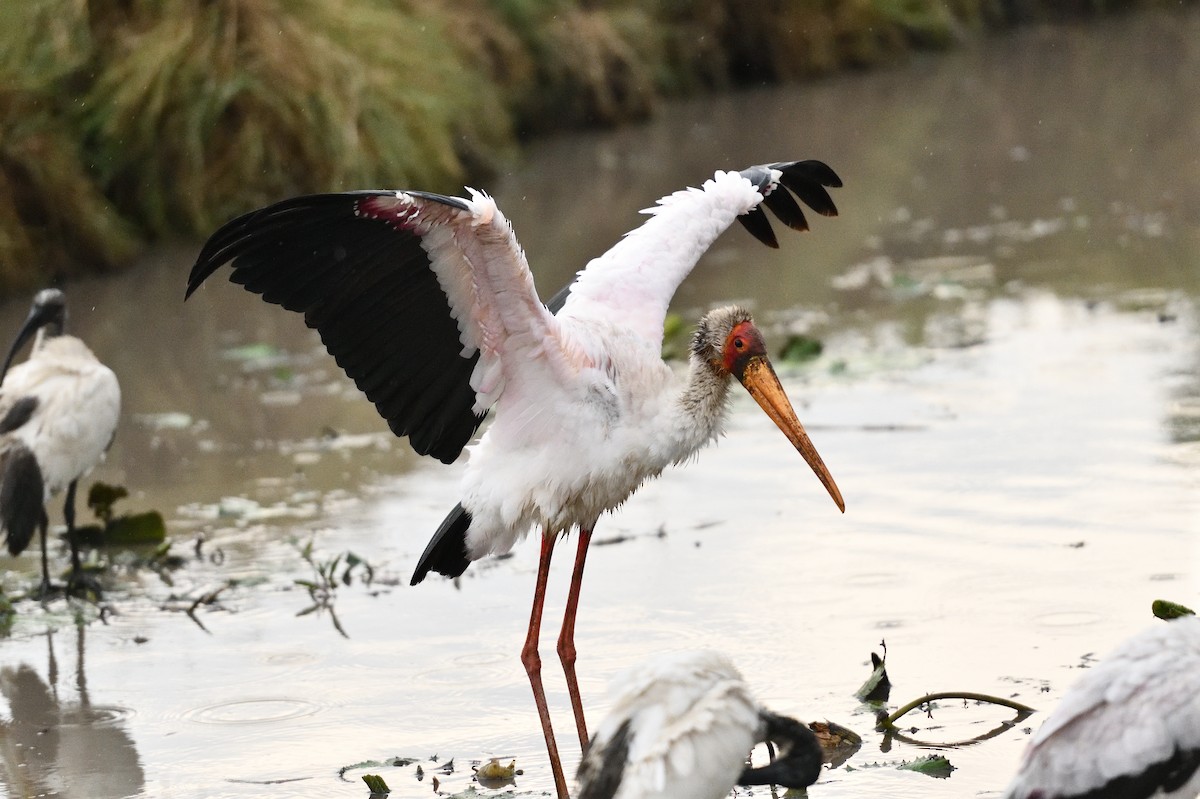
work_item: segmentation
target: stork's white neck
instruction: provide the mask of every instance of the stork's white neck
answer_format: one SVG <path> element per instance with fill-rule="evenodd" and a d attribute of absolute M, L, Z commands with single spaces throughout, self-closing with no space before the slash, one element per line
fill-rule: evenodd
<path fill-rule="evenodd" d="M 698 450 L 722 434 L 729 407 L 729 389 L 731 378 L 727 373 L 719 372 L 694 353 L 691 357 L 687 379 L 676 403 L 677 423 L 674 427 L 680 434 L 680 451 L 675 460 L 679 462 L 688 458 Z"/>

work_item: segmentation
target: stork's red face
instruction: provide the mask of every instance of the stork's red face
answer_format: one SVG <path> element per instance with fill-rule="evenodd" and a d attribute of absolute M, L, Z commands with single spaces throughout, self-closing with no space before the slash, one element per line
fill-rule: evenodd
<path fill-rule="evenodd" d="M 825 487 L 841 511 L 845 512 L 845 505 L 837 485 L 799 420 L 776 375 L 768 357 L 762 335 L 751 321 L 742 321 L 735 325 L 726 339 L 722 354 L 722 366 L 736 378 L 793 444 Z"/>

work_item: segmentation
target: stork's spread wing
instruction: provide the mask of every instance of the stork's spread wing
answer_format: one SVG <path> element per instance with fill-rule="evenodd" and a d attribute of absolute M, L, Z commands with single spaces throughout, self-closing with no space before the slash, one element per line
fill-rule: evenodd
<path fill-rule="evenodd" d="M 489 197 L 477 194 L 471 200 L 417 192 L 363 191 L 299 197 L 236 218 L 217 231 L 204 246 L 188 280 L 188 296 L 221 265 L 233 260 L 231 279 L 270 302 L 304 314 L 307 325 L 318 330 L 327 349 L 377 408 L 397 435 L 408 436 L 413 449 L 448 463 L 457 457 L 504 386 L 500 355 L 511 334 L 538 341 L 553 339 L 554 318 L 538 298 L 525 260 L 508 224 Z"/>
<path fill-rule="evenodd" d="M 762 205 L 766 206 L 786 225 L 797 230 L 807 230 L 807 219 L 791 192 L 820 215 L 833 216 L 838 212 L 825 187 L 841 187 L 840 178 L 825 164 L 813 160 L 753 166 L 738 173 L 719 171 L 699 189 L 686 189 L 661 198 L 655 207 L 643 211 L 652 217 L 583 269 L 572 286 L 563 308 L 563 315 L 574 317 L 619 315 L 624 325 L 649 340 L 660 341 L 667 308 L 676 289 L 717 237 L 737 219 L 759 240 L 771 247 L 779 246 Z"/>

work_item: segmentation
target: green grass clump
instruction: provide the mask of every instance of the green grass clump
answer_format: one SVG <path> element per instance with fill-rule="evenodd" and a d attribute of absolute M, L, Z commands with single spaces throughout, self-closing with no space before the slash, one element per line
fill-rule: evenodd
<path fill-rule="evenodd" d="M 947 47 L 976 30 L 1050 17 L 1096 13 L 1155 4 L 1156 0 L 724 0 L 334 0 L 129 0 L 101 3 L 78 0 L 6 0 L 0 34 L 0 294 L 23 290 L 58 277 L 124 265 L 147 241 L 202 237 L 237 213 L 295 194 L 369 187 L 406 187 L 451 191 L 511 161 L 516 136 L 567 127 L 613 125 L 648 116 L 663 97 L 744 84 L 791 80 L 890 60 L 914 48 Z"/>
<path fill-rule="evenodd" d="M 65 2 L 5 3 L 6 23 L 0 27 L 0 289 L 30 288 L 50 275 L 74 273 L 79 266 L 104 267 L 120 263 L 133 255 L 136 239 L 132 230 L 98 186 L 87 166 L 87 157 L 72 118 L 78 107 L 78 76 L 84 73 L 94 46 L 81 4 Z"/>
<path fill-rule="evenodd" d="M 447 32 L 454 17 L 438 5 L 388 0 L 133 0 L 118 4 L 92 4 L 71 0 L 6 3 L 8 18 L 0 30 L 0 290 L 28 287 L 84 265 L 105 267 L 127 262 L 142 241 L 203 235 L 235 213 L 296 193 L 374 186 L 415 186 L 449 189 L 460 185 L 471 169 L 494 164 L 513 150 L 510 120 L 492 79 Z"/>
<path fill-rule="evenodd" d="M 369 0 L 348 4 L 319 0 L 220 0 L 167 3 L 145 0 L 126 4 L 105 22 L 104 63 L 87 95 L 82 128 L 96 158 L 101 188 L 154 235 L 206 230 L 244 208 L 306 191 L 397 185 L 444 187 L 467 176 L 458 149 L 461 141 L 486 150 L 507 147 L 510 133 L 501 108 L 490 101 L 490 82 L 478 71 L 466 69 L 447 37 L 443 19 L 425 5 Z"/>

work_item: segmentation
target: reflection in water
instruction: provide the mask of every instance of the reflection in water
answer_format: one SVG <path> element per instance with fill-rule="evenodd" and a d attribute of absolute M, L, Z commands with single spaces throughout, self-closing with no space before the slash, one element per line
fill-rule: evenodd
<path fill-rule="evenodd" d="M 0 668 L 0 693 L 7 702 L 7 711 L 0 719 L 0 739 L 3 743 L 3 770 L 0 776 L 11 797 L 44 796 L 85 799 L 127 798 L 140 792 L 145 778 L 133 740 L 125 729 L 124 709 L 92 705 L 90 701 L 84 663 L 86 625 L 74 626 L 76 644 L 74 682 L 70 689 L 60 685 L 58 662 L 54 650 L 54 638 L 68 633 L 46 632 L 47 666 L 44 680 L 36 668 L 26 663 Z M 72 697 L 60 696 L 60 691 Z"/>

